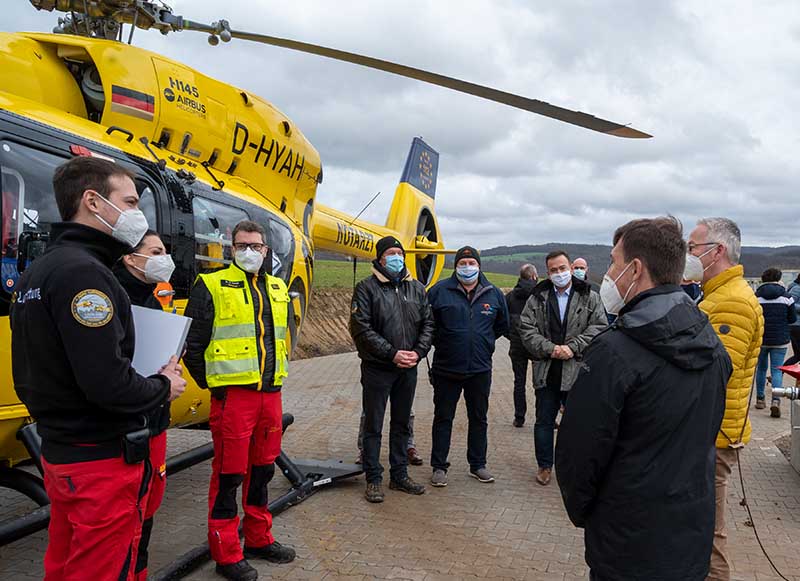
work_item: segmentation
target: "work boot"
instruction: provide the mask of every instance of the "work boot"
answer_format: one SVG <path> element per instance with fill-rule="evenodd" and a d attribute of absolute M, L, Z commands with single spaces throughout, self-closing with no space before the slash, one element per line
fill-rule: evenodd
<path fill-rule="evenodd" d="M 380 482 L 376 482 L 372 483 L 367 483 L 365 493 L 365 498 L 368 502 L 373 503 L 382 503 L 384 500 L 384 493 Z"/>
<path fill-rule="evenodd" d="M 536 476 L 536 480 L 539 485 L 545 486 L 549 484 L 551 479 L 552 472 L 552 468 L 539 468 Z"/>
<path fill-rule="evenodd" d="M 780 403 L 780 399 L 773 398 L 772 401 L 770 410 L 770 416 L 774 418 L 780 418 L 781 416 Z"/>
<path fill-rule="evenodd" d="M 416 449 L 412 447 L 407 450 L 408 462 L 412 465 L 418 466 L 423 464 L 423 459 L 418 453 Z"/>
<path fill-rule="evenodd" d="M 513 421 L 513 425 L 514 427 L 519 428 L 523 427 L 525 422 L 524 418 L 519 418 L 515 417 Z"/>
<path fill-rule="evenodd" d="M 757 397 L 757 400 L 755 405 L 755 409 L 760 409 L 758 410 L 764 409 L 766 408 L 765 399 L 764 397 Z"/>
<path fill-rule="evenodd" d="M 244 558 L 236 563 L 224 565 L 217 564 L 215 569 L 216 573 L 227 579 L 235 581 L 254 581 L 258 579 L 258 573 Z"/>
<path fill-rule="evenodd" d="M 484 467 L 476 470 L 470 470 L 470 475 L 477 480 L 482 483 L 491 483 L 495 481 L 495 479 L 491 473 Z"/>
<path fill-rule="evenodd" d="M 437 487 L 443 487 L 447 486 L 447 475 L 445 470 L 439 469 L 435 469 L 432 474 L 431 481 L 432 486 Z"/>
<path fill-rule="evenodd" d="M 420 495 L 425 493 L 425 489 L 424 485 L 417 483 L 407 476 L 406 476 L 398 480 L 390 480 L 389 489 L 396 490 L 414 495 Z"/>
<path fill-rule="evenodd" d="M 262 559 L 272 563 L 281 564 L 292 562 L 296 558 L 296 553 L 294 549 L 290 547 L 282 545 L 276 541 L 263 547 L 244 547 L 244 555 L 249 558 L 253 558 Z"/>

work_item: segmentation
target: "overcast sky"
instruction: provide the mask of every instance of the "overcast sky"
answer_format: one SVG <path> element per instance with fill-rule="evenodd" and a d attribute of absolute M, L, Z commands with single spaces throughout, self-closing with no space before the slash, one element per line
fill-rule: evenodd
<path fill-rule="evenodd" d="M 725 215 L 739 222 L 745 244 L 783 245 L 800 243 L 799 167 L 800 121 L 795 111 L 800 99 L 800 3 L 796 0 L 643 2 L 639 0 L 483 1 L 318 1 L 173 0 L 174 12 L 196 21 L 229 20 L 233 28 L 287 37 L 378 57 L 491 86 L 633 126 L 655 136 L 649 140 L 628 140 L 607 136 L 497 104 L 349 64 L 241 41 L 210 48 L 202 34 L 184 32 L 165 37 L 156 32 L 137 32 L 134 43 L 183 61 L 207 74 L 259 94 L 285 112 L 320 151 L 326 177 L 317 194 L 320 202 L 354 214 L 378 191 L 384 192 L 363 217 L 383 223 L 412 138 L 419 135 L 440 152 L 437 213 L 447 247 L 469 243 L 479 247 L 546 242 L 609 243 L 614 229 L 631 218 L 673 213 L 690 229 L 699 216 Z M 55 13 L 38 12 L 25 0 L 10 0 L 19 10 L 4 10 L 0 29 L 49 31 L 56 22 Z"/>

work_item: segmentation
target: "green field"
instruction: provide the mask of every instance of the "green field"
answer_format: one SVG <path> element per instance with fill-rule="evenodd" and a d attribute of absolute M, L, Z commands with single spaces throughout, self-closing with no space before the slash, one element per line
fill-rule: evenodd
<path fill-rule="evenodd" d="M 315 288 L 353 288 L 353 266 L 351 262 L 328 260 L 317 260 L 315 263 L 313 284 Z M 512 288 L 516 283 L 517 277 L 512 275 L 489 273 L 484 273 L 491 282 L 500 288 Z M 364 261 L 357 262 L 356 282 L 371 275 L 371 263 Z M 441 277 L 449 277 L 452 273 L 452 269 L 444 269 Z"/>

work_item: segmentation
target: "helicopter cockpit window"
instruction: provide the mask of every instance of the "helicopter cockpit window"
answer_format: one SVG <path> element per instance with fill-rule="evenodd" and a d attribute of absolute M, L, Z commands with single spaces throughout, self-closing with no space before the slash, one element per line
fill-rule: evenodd
<path fill-rule="evenodd" d="M 233 257 L 232 250 L 232 232 L 236 224 L 241 221 L 249 218 L 246 212 L 237 208 L 195 196 L 192 201 L 193 206 L 195 237 L 195 256 L 200 271 L 217 268 L 231 263 Z"/>
<path fill-rule="evenodd" d="M 20 275 L 17 270 L 18 244 L 22 232 L 49 232 L 52 223 L 61 221 L 52 189 L 52 176 L 56 167 L 62 163 L 64 159 L 14 142 L 2 141 L 0 147 L 0 285 L 5 293 L 12 293 Z"/>
<path fill-rule="evenodd" d="M 270 222 L 270 243 L 272 251 L 272 272 L 273 276 L 279 277 L 288 282 L 292 268 L 294 248 L 294 239 L 291 231 L 285 224 L 273 219 Z"/>
<path fill-rule="evenodd" d="M 153 230 L 157 230 L 157 224 L 156 203 L 154 194 L 150 187 L 141 182 L 137 181 L 137 188 L 139 195 L 139 208 L 144 214 L 147 220 L 149 228 Z"/>

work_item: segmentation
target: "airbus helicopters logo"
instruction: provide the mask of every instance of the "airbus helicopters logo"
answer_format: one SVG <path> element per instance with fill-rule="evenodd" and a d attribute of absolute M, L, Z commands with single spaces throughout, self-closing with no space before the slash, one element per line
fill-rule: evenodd
<path fill-rule="evenodd" d="M 200 98 L 200 93 L 197 87 L 181 80 L 169 77 L 170 86 L 164 88 L 163 93 L 165 100 L 171 103 L 176 103 L 177 108 L 183 111 L 205 119 L 206 117 L 206 107 Z"/>

